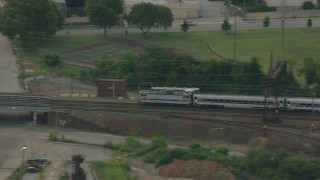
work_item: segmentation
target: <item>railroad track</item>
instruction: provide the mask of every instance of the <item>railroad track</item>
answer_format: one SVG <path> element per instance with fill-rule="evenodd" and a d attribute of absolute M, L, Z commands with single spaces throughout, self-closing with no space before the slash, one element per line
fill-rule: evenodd
<path fill-rule="evenodd" d="M 157 116 L 168 119 L 181 119 L 195 121 L 200 121 L 210 123 L 217 123 L 225 125 L 252 129 L 263 132 L 262 115 L 263 111 L 261 110 L 244 111 L 237 109 L 225 109 L 203 108 L 184 107 L 180 107 L 150 106 L 142 106 L 132 102 L 128 103 L 119 103 L 119 101 L 85 101 L 79 100 L 75 101 L 65 100 L 52 100 L 51 105 L 52 109 L 64 109 L 72 111 L 103 111 L 125 113 L 131 114 L 150 115 Z M 277 134 L 285 134 L 289 136 L 294 137 L 312 140 L 320 142 L 320 138 L 295 132 L 293 131 L 300 131 L 308 129 L 310 122 L 310 117 L 308 113 L 287 113 L 281 112 L 280 115 L 285 122 L 277 124 L 268 123 L 268 133 Z M 306 122 L 304 126 L 291 124 L 292 121 L 297 121 Z M 315 119 L 319 121 L 319 118 Z"/>

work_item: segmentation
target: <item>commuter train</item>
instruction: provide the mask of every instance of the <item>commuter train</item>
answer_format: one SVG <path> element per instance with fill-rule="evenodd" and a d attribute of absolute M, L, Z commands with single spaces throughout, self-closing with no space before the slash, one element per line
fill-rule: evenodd
<path fill-rule="evenodd" d="M 266 106 L 268 109 L 277 109 L 285 111 L 315 111 L 320 112 L 320 99 L 304 98 L 300 98 L 296 97 L 292 98 L 282 97 L 275 98 L 271 97 L 265 99 L 263 96 L 235 95 L 204 94 L 194 93 L 200 89 L 198 88 L 187 88 L 165 87 L 153 87 L 148 90 L 141 90 L 138 99 L 138 103 L 143 104 L 153 104 L 174 105 L 197 106 L 203 106 L 223 108 L 231 108 L 254 109 L 262 109 Z"/>

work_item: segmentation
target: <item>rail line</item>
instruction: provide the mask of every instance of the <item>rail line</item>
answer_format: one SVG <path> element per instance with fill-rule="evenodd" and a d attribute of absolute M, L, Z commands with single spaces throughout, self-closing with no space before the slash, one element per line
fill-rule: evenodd
<path fill-rule="evenodd" d="M 217 123 L 225 125 L 252 129 L 263 132 L 262 116 L 263 110 L 242 111 L 237 109 L 198 108 L 180 107 L 150 106 L 142 106 L 135 103 L 118 102 L 110 101 L 85 101 L 79 100 L 75 101 L 71 100 L 52 100 L 51 105 L 53 109 L 67 109 L 71 111 L 103 111 L 125 113 L 131 114 L 150 115 L 161 117 L 167 119 L 181 119 L 195 121 L 200 121 L 210 123 Z M 300 112 L 291 114 L 281 112 L 280 116 L 285 122 L 277 124 L 268 123 L 268 133 L 277 134 L 285 134 L 289 136 L 294 137 L 312 140 L 320 142 L 320 137 L 311 136 L 295 132 L 296 131 L 301 131 L 308 130 L 310 122 L 310 117 L 308 113 Z M 299 122 L 306 125 L 293 124 L 293 122 Z M 320 118 L 316 118 L 317 122 Z"/>

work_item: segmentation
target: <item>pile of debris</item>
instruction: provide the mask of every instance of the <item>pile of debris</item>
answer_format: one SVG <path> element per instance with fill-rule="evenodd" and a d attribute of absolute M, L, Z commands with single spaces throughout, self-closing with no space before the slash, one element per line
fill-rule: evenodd
<path fill-rule="evenodd" d="M 210 180 L 219 179 L 234 180 L 236 179 L 232 173 L 226 168 L 222 165 L 214 162 L 212 161 L 203 161 L 191 160 L 187 161 L 179 160 L 174 160 L 173 162 L 167 165 L 162 166 L 155 171 L 155 175 L 156 174 L 163 177 L 170 178 L 184 178 L 198 180 Z"/>

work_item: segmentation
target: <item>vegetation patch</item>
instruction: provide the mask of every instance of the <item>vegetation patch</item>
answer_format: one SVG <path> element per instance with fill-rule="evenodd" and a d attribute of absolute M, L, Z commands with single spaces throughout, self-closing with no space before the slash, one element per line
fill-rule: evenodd
<path fill-rule="evenodd" d="M 114 161 L 97 161 L 92 163 L 91 166 L 91 167 L 96 174 L 99 180 L 100 179 L 104 179 L 121 180 L 125 180 L 123 179 L 130 180 L 138 180 L 138 178 L 129 174 L 130 169 L 131 171 L 130 164 L 127 162 L 122 161 L 118 161 L 112 160 Z"/>
<path fill-rule="evenodd" d="M 141 144 L 138 140 L 133 137 L 128 137 L 124 143 L 117 145 L 113 145 L 110 147 L 120 147 L 117 148 L 119 152 L 124 153 L 130 157 L 138 157 L 147 163 L 153 163 L 156 167 L 160 167 L 157 172 L 167 177 L 178 177 L 177 174 L 179 170 L 184 175 L 188 174 L 188 178 L 196 178 L 200 176 L 211 178 L 216 177 L 226 178 L 234 176 L 237 178 L 243 178 L 249 174 L 264 179 L 286 179 L 290 180 L 301 179 L 316 179 L 320 177 L 320 173 L 318 170 L 320 167 L 320 162 L 309 158 L 300 154 L 295 154 L 283 149 L 279 149 L 273 152 L 267 150 L 262 148 L 250 148 L 244 156 L 231 156 L 228 149 L 224 147 L 219 147 L 212 150 L 208 148 L 204 147 L 197 143 L 193 143 L 189 147 L 185 148 L 176 147 L 172 148 L 168 147 L 164 138 L 158 136 L 154 136 L 149 144 Z M 191 173 L 188 171 L 184 171 L 184 167 L 179 167 L 182 163 L 185 166 L 193 166 L 193 170 L 197 169 L 201 172 L 210 166 L 215 167 L 216 173 L 205 176 L 206 174 Z M 199 163 L 198 161 L 204 162 L 195 167 L 193 165 Z M 202 165 L 205 169 L 201 169 Z M 224 166 L 217 165 L 219 164 Z"/>

